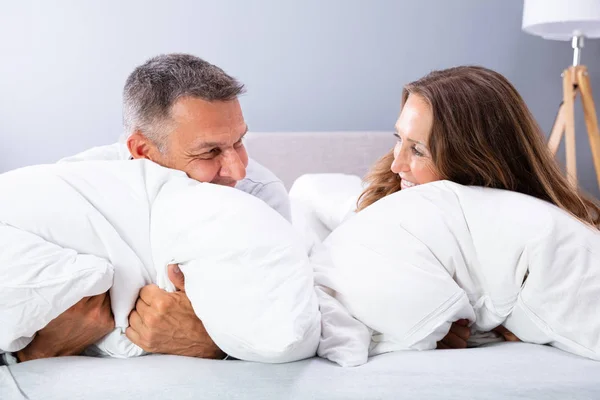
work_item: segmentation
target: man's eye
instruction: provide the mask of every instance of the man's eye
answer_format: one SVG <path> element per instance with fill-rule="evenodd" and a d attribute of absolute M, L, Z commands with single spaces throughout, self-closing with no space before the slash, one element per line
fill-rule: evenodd
<path fill-rule="evenodd" d="M 198 155 L 197 158 L 202 159 L 211 159 L 217 156 L 220 152 L 221 151 L 217 148 L 213 149 L 212 149 L 209 151 Z"/>
<path fill-rule="evenodd" d="M 243 144 L 243 139 L 240 139 L 240 140 L 235 143 L 234 142 L 234 147 L 237 148 L 241 147 Z"/>

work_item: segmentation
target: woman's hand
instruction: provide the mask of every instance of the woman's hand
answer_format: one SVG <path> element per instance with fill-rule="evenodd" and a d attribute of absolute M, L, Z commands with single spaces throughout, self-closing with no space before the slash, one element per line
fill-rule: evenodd
<path fill-rule="evenodd" d="M 492 330 L 499 334 L 503 337 L 505 341 L 516 342 L 520 342 L 520 339 L 517 337 L 510 331 L 501 325 L 496 328 Z"/>
<path fill-rule="evenodd" d="M 449 332 L 442 340 L 437 343 L 437 349 L 461 349 L 467 347 L 467 341 L 470 337 L 471 333 L 469 326 L 468 328 L 469 321 L 465 319 L 462 319 L 457 321 L 452 324 Z"/>

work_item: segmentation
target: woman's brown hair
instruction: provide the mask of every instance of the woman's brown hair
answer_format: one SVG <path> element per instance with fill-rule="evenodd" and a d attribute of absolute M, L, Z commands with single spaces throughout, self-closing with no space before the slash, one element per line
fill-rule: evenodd
<path fill-rule="evenodd" d="M 462 66 L 434 72 L 404 87 L 402 98 L 402 105 L 410 95 L 418 95 L 428 103 L 433 113 L 433 124 L 428 143 L 436 170 L 442 178 L 459 184 L 504 189 L 530 195 L 549 202 L 565 210 L 581 220 L 600 228 L 600 209 L 596 203 L 569 184 L 546 145 L 544 135 L 520 95 L 507 79 L 498 73 L 482 67 Z M 390 170 L 393 159 L 392 149 L 373 166 L 365 180 L 368 186 L 358 200 L 358 212 L 383 197 L 400 190 L 400 181 L 395 173 Z"/>

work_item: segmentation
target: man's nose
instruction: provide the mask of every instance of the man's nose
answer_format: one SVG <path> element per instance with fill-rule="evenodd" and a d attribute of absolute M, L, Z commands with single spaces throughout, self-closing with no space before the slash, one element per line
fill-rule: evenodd
<path fill-rule="evenodd" d="M 233 149 L 224 153 L 222 159 L 222 163 L 220 171 L 220 176 L 228 177 L 236 181 L 240 181 L 245 178 L 246 174 L 246 167 L 241 159 L 239 154 Z"/>

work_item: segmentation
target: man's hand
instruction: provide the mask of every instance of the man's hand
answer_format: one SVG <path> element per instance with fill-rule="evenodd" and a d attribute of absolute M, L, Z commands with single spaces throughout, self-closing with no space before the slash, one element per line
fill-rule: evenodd
<path fill-rule="evenodd" d="M 224 358 L 225 354 L 215 344 L 206 331 L 202 323 L 195 314 L 190 301 L 184 291 L 184 277 L 177 265 L 170 265 L 168 271 L 169 278 L 178 291 L 170 294 L 154 285 L 149 285 L 142 288 L 135 308 L 129 316 L 129 327 L 126 331 L 127 338 L 147 352 L 189 356 L 205 358 Z"/>
<path fill-rule="evenodd" d="M 437 349 L 459 349 L 467 347 L 467 341 L 470 337 L 471 333 L 470 329 L 468 326 L 469 321 L 465 319 L 461 319 L 452 324 L 449 332 L 441 341 L 437 343 Z"/>
<path fill-rule="evenodd" d="M 37 333 L 34 339 L 28 346 L 17 353 L 17 359 L 21 362 L 42 358 L 75 355 L 82 353 L 85 348 L 95 343 L 113 330 L 115 326 L 114 320 L 110 305 L 110 297 L 108 292 L 95 296 L 84 298 L 53 320 L 45 327 Z"/>

